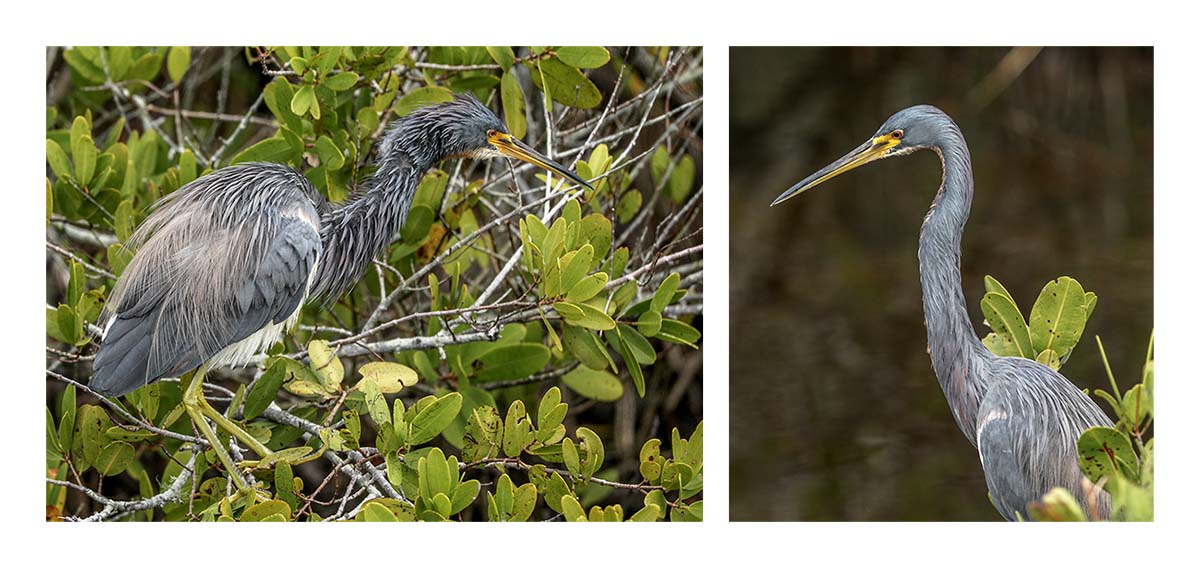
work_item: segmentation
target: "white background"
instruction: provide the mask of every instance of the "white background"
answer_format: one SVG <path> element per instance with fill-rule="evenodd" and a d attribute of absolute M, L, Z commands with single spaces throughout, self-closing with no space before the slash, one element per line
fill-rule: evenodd
<path fill-rule="evenodd" d="M 4 7 L 0 137 L 3 141 L 3 292 L 7 307 L 0 350 L 2 473 L 0 502 L 6 563 L 164 566 L 334 564 L 476 566 L 487 564 L 543 566 L 688 564 L 709 565 L 924 566 L 1095 566 L 1196 565 L 1196 483 L 1200 478 L 1200 428 L 1191 420 L 1200 408 L 1196 321 L 1198 184 L 1194 173 L 1200 147 L 1194 13 L 1180 8 L 1156 8 L 1156 2 L 950 2 L 625 2 L 590 0 L 328 2 L 240 1 L 75 2 L 10 2 Z M 44 46 L 86 44 L 208 45 L 241 44 L 496 44 L 703 45 L 705 49 L 705 320 L 706 522 L 701 525 L 587 526 L 561 523 L 523 526 L 465 525 L 215 526 L 119 523 L 95 528 L 43 522 L 44 320 Z M 986 524 L 728 523 L 728 445 L 739 443 L 728 438 L 728 46 L 733 45 L 1155 45 L 1155 285 L 1157 357 L 1157 523 L 1086 525 Z"/>

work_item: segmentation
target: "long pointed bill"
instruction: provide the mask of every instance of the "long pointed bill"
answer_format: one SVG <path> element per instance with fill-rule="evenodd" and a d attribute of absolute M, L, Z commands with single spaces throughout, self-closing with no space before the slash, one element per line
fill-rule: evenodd
<path fill-rule="evenodd" d="M 489 137 L 489 142 L 497 151 L 506 156 L 530 163 L 552 172 L 559 174 L 593 190 L 594 189 L 589 183 L 565 167 L 555 162 L 523 142 L 505 133 L 497 132 Z"/>
<path fill-rule="evenodd" d="M 892 148 L 899 144 L 900 140 L 887 135 L 883 135 L 870 139 L 844 156 L 794 185 L 775 199 L 770 206 L 776 205 L 841 174 L 873 161 L 885 157 Z"/>

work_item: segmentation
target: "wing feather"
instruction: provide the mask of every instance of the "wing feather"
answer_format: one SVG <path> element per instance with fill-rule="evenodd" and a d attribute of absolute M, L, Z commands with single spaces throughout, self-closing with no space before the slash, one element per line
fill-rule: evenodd
<path fill-rule="evenodd" d="M 276 164 L 240 164 L 208 174 L 165 198 L 130 241 L 142 246 L 121 276 L 106 307 L 110 321 L 95 360 L 91 387 L 105 395 L 119 396 L 166 376 L 179 376 L 268 325 L 281 323 L 296 312 L 305 297 L 313 269 L 321 252 L 317 207 L 321 202 L 307 180 L 298 172 Z"/>

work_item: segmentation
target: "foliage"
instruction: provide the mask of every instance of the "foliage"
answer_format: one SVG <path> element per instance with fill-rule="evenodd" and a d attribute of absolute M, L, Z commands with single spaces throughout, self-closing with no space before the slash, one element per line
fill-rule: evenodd
<path fill-rule="evenodd" d="M 1057 371 L 1065 364 L 1082 335 L 1083 330 L 1097 303 L 1097 295 L 1092 292 L 1085 292 L 1082 286 L 1071 277 L 1063 276 L 1046 284 L 1033 306 L 1027 324 L 1015 301 L 999 281 L 990 276 L 985 276 L 986 293 L 980 303 L 986 322 L 994 331 L 983 338 L 983 343 L 996 355 L 1022 357 L 1035 360 Z"/>
<path fill-rule="evenodd" d="M 702 431 L 697 384 L 676 385 L 680 362 L 699 356 L 702 270 L 696 164 L 701 100 L 667 105 L 667 93 L 686 84 L 678 72 L 699 50 L 663 49 L 648 58 L 598 47 L 356 47 L 202 48 L 77 47 L 64 50 L 56 65 L 75 87 L 47 108 L 48 251 L 63 273 L 58 305 L 48 305 L 47 517 L 247 521 L 296 520 L 702 520 Z M 183 417 L 181 380 L 162 380 L 114 401 L 94 397 L 85 386 L 106 295 L 134 253 L 125 243 L 155 201 L 215 169 L 243 161 L 274 161 L 299 169 L 330 201 L 343 201 L 371 174 L 371 147 L 389 120 L 467 91 L 499 110 L 514 136 L 553 137 L 552 154 L 596 187 L 565 194 L 544 174 L 482 162 L 449 160 L 422 179 L 404 227 L 373 272 L 335 306 L 305 306 L 299 326 L 252 371 L 210 371 L 206 397 L 276 454 L 265 460 L 235 450 L 241 472 L 227 472 Z M 694 411 L 671 413 L 662 403 L 673 387 L 694 395 Z M 229 492 L 229 474 L 245 475 L 259 490 L 254 497 Z M 642 433 L 643 449 L 615 443 L 617 427 Z M 216 107 L 181 109 L 182 100 L 219 100 Z M 223 109 L 237 97 L 244 100 L 240 115 Z M 634 401 L 635 413 L 616 409 L 621 400 Z"/>
<path fill-rule="evenodd" d="M 1100 339 L 1096 339 L 1112 389 L 1111 394 L 1101 389 L 1094 391 L 1095 395 L 1109 404 L 1118 419 L 1114 427 L 1093 427 L 1082 433 L 1077 444 L 1080 467 L 1090 482 L 1103 489 L 1112 498 L 1111 521 L 1153 521 L 1153 460 L 1154 440 L 1149 435 L 1153 422 L 1154 363 L 1153 348 L 1154 340 L 1152 332 L 1143 366 L 1141 381 L 1122 393 L 1116 382 Z M 1047 496 L 1033 512 L 1038 520 L 1068 521 L 1082 521 L 1097 515 L 1084 515 L 1084 509 L 1065 491 L 1057 490 Z"/>
<path fill-rule="evenodd" d="M 1082 472 L 1090 482 L 1100 487 L 1112 497 L 1113 503 L 1110 520 L 1153 520 L 1153 438 L 1143 441 L 1153 422 L 1153 335 L 1150 340 L 1141 381 L 1121 395 L 1098 335 L 1096 339 L 1112 388 L 1112 393 L 1099 389 L 1092 393 L 1109 404 L 1118 418 L 1114 427 L 1092 427 L 1081 434 L 1077 448 Z M 989 326 L 994 330 L 983 342 L 995 355 L 1020 356 L 1036 360 L 1058 371 L 1067 360 L 1082 336 L 1083 328 L 1098 302 L 1094 292 L 1085 292 L 1078 282 L 1065 275 L 1045 285 L 1034 305 L 1027 324 L 1007 290 L 990 275 L 984 280 L 987 291 L 982 301 L 983 310 Z M 1033 519 L 1047 521 L 1082 521 L 1099 515 L 1089 514 L 1064 488 L 1055 488 L 1032 508 Z"/>

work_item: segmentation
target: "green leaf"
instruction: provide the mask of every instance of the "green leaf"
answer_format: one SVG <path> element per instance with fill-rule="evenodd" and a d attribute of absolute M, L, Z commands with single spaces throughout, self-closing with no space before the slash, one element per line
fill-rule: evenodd
<path fill-rule="evenodd" d="M 106 445 L 102 448 L 93 464 L 97 471 L 104 476 L 109 476 L 116 475 L 122 472 L 127 468 L 134 457 L 134 449 L 132 445 L 123 441 L 115 441 Z"/>
<path fill-rule="evenodd" d="M 1057 372 L 1061 367 L 1061 362 L 1058 354 L 1051 349 L 1045 349 L 1036 357 L 1035 361 L 1042 364 Z"/>
<path fill-rule="evenodd" d="M 307 349 L 311 368 L 325 390 L 332 393 L 340 390 L 340 385 L 345 377 L 344 367 L 327 341 L 323 340 L 314 340 L 309 342 Z"/>
<path fill-rule="evenodd" d="M 90 135 L 85 135 L 72 140 L 72 158 L 74 161 L 74 179 L 80 183 L 87 185 L 90 181 L 96 170 L 97 158 L 98 152 Z M 83 120 L 80 116 L 75 123 L 78 124 Z"/>
<path fill-rule="evenodd" d="M 703 501 L 697 501 L 689 504 L 686 503 L 670 510 L 670 517 L 672 522 L 703 522 Z"/>
<path fill-rule="evenodd" d="M 990 292 L 985 294 L 981 302 L 982 311 L 990 327 L 999 334 L 1006 334 L 1012 337 L 1018 350 L 1019 356 L 1032 359 L 1036 354 L 1033 349 L 1029 334 L 1029 329 L 1022 315 L 1013 301 L 1006 296 L 995 292 Z"/>
<path fill-rule="evenodd" d="M 665 189 L 668 196 L 671 200 L 677 204 L 683 204 L 690 193 L 693 186 L 695 173 L 695 166 L 693 158 L 686 153 L 675 166 L 672 171 Z"/>
<path fill-rule="evenodd" d="M 404 95 L 396 104 L 394 112 L 397 117 L 401 117 L 406 115 L 419 108 L 433 104 L 452 101 L 454 97 L 452 91 L 444 87 L 432 86 L 415 89 Z"/>
<path fill-rule="evenodd" d="M 656 186 L 660 185 L 665 174 L 670 164 L 670 156 L 665 146 L 661 145 L 656 148 L 651 158 L 651 174 L 652 180 Z"/>
<path fill-rule="evenodd" d="M 329 76 L 321 83 L 331 90 L 337 92 L 347 90 L 351 88 L 357 83 L 359 76 L 353 72 L 344 72 Z"/>
<path fill-rule="evenodd" d="M 616 212 L 618 220 L 622 223 L 627 223 L 631 221 L 641 208 L 643 200 L 643 196 L 639 190 L 633 189 L 623 193 L 617 205 Z"/>
<path fill-rule="evenodd" d="M 511 404 L 505 417 L 504 430 L 502 442 L 502 448 L 505 455 L 511 458 L 519 457 L 522 452 L 533 440 L 530 423 L 525 417 L 525 409 L 522 400 L 516 400 Z"/>
<path fill-rule="evenodd" d="M 83 266 L 79 263 L 71 260 L 68 271 L 69 275 L 66 297 L 67 304 L 74 307 L 77 307 L 87 287 L 87 282 Z"/>
<path fill-rule="evenodd" d="M 536 87 L 549 94 L 553 100 L 567 106 L 584 109 L 592 108 L 600 104 L 602 97 L 597 87 L 577 68 L 570 66 L 555 58 L 550 58 L 528 63 L 533 81 Z"/>
<path fill-rule="evenodd" d="M 243 409 L 243 415 L 248 420 L 260 416 L 275 398 L 286 377 L 283 365 L 271 365 L 252 386 L 246 397 Z"/>
<path fill-rule="evenodd" d="M 1015 304 L 1016 302 L 1004 286 L 996 279 L 989 275 L 985 275 L 985 292 L 994 292 L 1002 295 L 1006 297 Z"/>
<path fill-rule="evenodd" d="M 561 497 L 561 502 L 560 506 L 566 521 L 571 522 L 587 522 L 587 517 L 577 499 L 572 495 L 565 495 Z"/>
<path fill-rule="evenodd" d="M 133 62 L 132 49 L 128 46 L 113 46 L 105 49 L 107 56 L 107 61 L 111 77 L 113 81 L 121 81 L 125 79 L 128 73 L 133 66 Z"/>
<path fill-rule="evenodd" d="M 564 384 L 573 391 L 587 398 L 604 402 L 610 402 L 618 400 L 623 395 L 623 385 L 613 374 L 605 370 L 594 370 L 584 366 L 580 366 L 565 375 L 563 379 Z"/>
<path fill-rule="evenodd" d="M 47 160 L 54 174 L 61 178 L 67 178 L 72 176 L 72 169 L 71 164 L 66 154 L 60 145 L 53 140 L 47 139 L 46 146 Z"/>
<path fill-rule="evenodd" d="M 315 144 L 318 155 L 321 161 L 321 165 L 325 166 L 327 170 L 332 171 L 340 170 L 345 163 L 345 157 L 342 152 L 332 140 L 327 135 L 323 135 L 317 139 Z"/>
<path fill-rule="evenodd" d="M 660 284 L 652 298 L 649 310 L 661 313 L 670 303 L 679 285 L 680 277 L 679 273 L 672 273 Z"/>
<path fill-rule="evenodd" d="M 619 324 L 619 328 L 622 338 L 627 345 L 638 362 L 642 365 L 652 365 L 656 360 L 657 356 L 651 344 L 638 332 L 628 325 L 624 324 Z M 664 320 L 662 324 L 664 329 L 668 327 L 668 323 L 675 320 Z M 663 332 L 664 331 L 660 331 L 660 336 Z"/>
<path fill-rule="evenodd" d="M 114 243 L 107 248 L 107 259 L 112 272 L 119 276 L 131 260 L 133 256 L 123 244 L 119 243 Z"/>
<path fill-rule="evenodd" d="M 454 392 L 442 396 L 419 412 L 412 421 L 408 444 L 412 446 L 419 445 L 432 439 L 441 433 L 454 419 L 462 406 L 462 394 Z"/>
<path fill-rule="evenodd" d="M 513 64 L 515 60 L 515 55 L 510 46 L 489 46 L 485 48 L 489 55 L 503 70 L 507 71 Z"/>
<path fill-rule="evenodd" d="M 1029 331 L 1030 338 L 1034 352 L 1051 349 L 1060 357 L 1064 355 L 1077 344 L 1082 334 L 1087 315 L 1087 302 L 1082 286 L 1072 278 L 1064 276 L 1046 284 L 1036 301 L 1030 314 Z"/>
<path fill-rule="evenodd" d="M 295 488 L 295 479 L 291 465 L 286 462 L 283 462 L 276 465 L 274 472 L 274 481 L 277 498 L 287 503 L 290 509 L 296 509 L 299 503 Z"/>
<path fill-rule="evenodd" d="M 381 504 L 372 502 L 368 502 L 354 519 L 360 522 L 397 522 L 399 518 L 390 510 Z"/>
<path fill-rule="evenodd" d="M 300 378 L 296 378 L 284 384 L 284 389 L 293 394 L 304 397 L 314 397 L 327 398 L 330 396 L 322 384 L 316 381 Z"/>
<path fill-rule="evenodd" d="M 474 409 L 468 419 L 463 438 L 463 460 L 474 461 L 498 456 L 501 443 L 501 435 L 503 423 L 495 407 L 491 406 L 482 406 Z"/>
<path fill-rule="evenodd" d="M 1010 335 L 991 332 L 981 342 L 993 353 L 998 356 L 1020 356 L 1019 351 L 1014 341 Z"/>
<path fill-rule="evenodd" d="M 57 331 L 60 339 L 67 343 L 76 344 L 86 340 L 83 331 L 83 321 L 72 307 L 65 305 L 59 305 L 56 312 Z"/>
<path fill-rule="evenodd" d="M 525 483 L 514 491 L 509 515 L 506 520 L 510 522 L 522 522 L 527 521 L 533 512 L 536 502 L 538 493 L 536 487 L 533 483 Z"/>
<path fill-rule="evenodd" d="M 436 216 L 435 212 L 428 206 L 421 204 L 416 204 L 411 207 L 409 214 L 401 228 L 401 236 L 404 242 L 414 244 L 418 244 L 424 242 L 429 235 L 430 229 Z"/>
<path fill-rule="evenodd" d="M 1133 423 L 1129 425 L 1131 430 L 1138 425 L 1149 415 L 1152 410 L 1152 403 L 1148 391 L 1144 388 L 1142 384 L 1138 384 L 1126 391 L 1122 399 L 1123 416 Z"/>
<path fill-rule="evenodd" d="M 230 165 L 245 162 L 286 162 L 293 152 L 291 144 L 283 137 L 277 136 L 262 140 L 239 153 L 231 160 Z"/>
<path fill-rule="evenodd" d="M 294 96 L 294 87 L 283 77 L 277 77 L 263 89 L 264 100 L 271 112 L 280 123 L 294 133 L 303 132 L 303 126 L 298 114 L 291 111 L 291 106 Z"/>
<path fill-rule="evenodd" d="M 677 320 L 667 319 L 663 319 L 661 323 L 661 328 L 655 337 L 672 342 L 690 346 L 694 348 L 698 348 L 695 344 L 699 339 L 701 335 L 699 331 L 687 324 Z"/>
<path fill-rule="evenodd" d="M 318 105 L 314 89 L 311 85 L 304 85 L 297 90 L 293 96 L 290 104 L 290 108 L 293 113 L 298 116 L 302 116 L 309 112 L 310 107 Z"/>
<path fill-rule="evenodd" d="M 556 49 L 555 54 L 562 62 L 575 67 L 585 69 L 592 69 L 600 67 L 607 63 L 610 59 L 610 55 L 606 48 L 598 46 L 564 46 Z"/>
<path fill-rule="evenodd" d="M 584 478 L 588 478 L 593 477 L 603 464 L 604 458 L 604 449 L 602 441 L 598 435 L 590 429 L 585 427 L 581 427 L 576 430 L 576 436 L 581 439 L 581 447 L 585 452 L 585 457 L 581 472 Z"/>
<path fill-rule="evenodd" d="M 656 520 L 663 520 L 666 516 L 666 511 L 670 508 L 662 489 L 656 489 L 647 494 L 644 498 L 643 502 L 646 508 L 655 507 L 658 511 Z"/>
<path fill-rule="evenodd" d="M 649 337 L 654 337 L 658 334 L 662 327 L 663 319 L 660 313 L 655 311 L 646 311 L 639 316 L 637 329 L 643 335 Z"/>
<path fill-rule="evenodd" d="M 238 519 L 243 522 L 261 522 L 274 515 L 279 515 L 286 519 L 290 519 L 292 514 L 291 507 L 286 501 L 275 499 L 268 501 L 258 503 L 247 508 Z"/>
<path fill-rule="evenodd" d="M 1092 483 L 1098 483 L 1103 477 L 1124 477 L 1136 480 L 1137 458 L 1128 437 L 1115 429 L 1106 427 L 1093 427 L 1082 433 L 1078 442 L 1078 453 L 1080 466 L 1083 472 Z"/>
<path fill-rule="evenodd" d="M 1088 520 L 1082 508 L 1070 493 L 1062 487 L 1055 487 L 1043 497 L 1042 501 L 1029 504 L 1030 516 L 1033 520 L 1045 522 L 1083 522 Z"/>
<path fill-rule="evenodd" d="M 557 313 L 568 323 L 595 330 L 609 330 L 615 328 L 615 323 L 612 318 L 602 311 L 588 304 L 577 304 L 569 302 L 556 302 L 554 306 Z"/>
<path fill-rule="evenodd" d="M 160 51 L 146 53 L 136 59 L 128 75 L 129 78 L 140 79 L 149 82 L 153 82 L 161 71 L 163 55 Z"/>
<path fill-rule="evenodd" d="M 477 480 L 472 479 L 458 484 L 451 493 L 450 498 L 450 514 L 457 514 L 471 504 L 478 495 L 482 484 Z"/>
<path fill-rule="evenodd" d="M 579 453 L 575 443 L 569 438 L 562 440 L 562 455 L 565 467 L 570 474 L 572 478 L 578 478 L 581 474 L 581 463 Z"/>
<path fill-rule="evenodd" d="M 578 303 L 584 302 L 596 296 L 607 285 L 609 278 L 607 273 L 601 272 L 586 276 L 568 290 L 566 297 L 569 302 Z"/>
<path fill-rule="evenodd" d="M 187 46 L 174 46 L 170 48 L 167 57 L 167 66 L 168 74 L 172 82 L 178 85 L 187 71 L 191 60 L 191 49 Z"/>
<path fill-rule="evenodd" d="M 523 138 L 526 133 L 527 125 L 525 96 L 514 73 L 506 71 L 501 78 L 501 101 L 506 124 L 510 134 L 517 138 Z"/>
<path fill-rule="evenodd" d="M 363 376 L 358 384 L 373 383 L 381 393 L 390 394 L 398 392 L 403 388 L 415 385 L 420 380 L 414 369 L 398 363 L 377 361 L 363 365 L 358 371 Z"/>
<path fill-rule="evenodd" d="M 586 215 L 580 222 L 580 227 L 577 241 L 581 243 L 585 242 L 592 245 L 594 250 L 593 261 L 595 265 L 607 256 L 611 247 L 613 224 L 605 217 L 597 213 Z"/>
<path fill-rule="evenodd" d="M 88 46 L 69 48 L 63 54 L 64 59 L 72 69 L 84 79 L 92 83 L 104 83 L 105 75 L 99 57 L 99 48 Z"/>
<path fill-rule="evenodd" d="M 76 413 L 74 434 L 73 432 L 72 456 L 81 457 L 89 464 L 94 464 L 98 458 L 102 449 L 108 445 L 111 440 L 107 436 L 106 431 L 112 424 L 104 410 L 94 405 L 86 404 L 79 407 Z"/>
<path fill-rule="evenodd" d="M 561 290 L 569 290 L 577 284 L 587 273 L 592 264 L 594 249 L 590 244 L 586 244 L 577 251 L 568 254 L 559 259 L 559 265 L 562 272 L 561 279 Z"/>
<path fill-rule="evenodd" d="M 617 327 L 613 332 L 605 334 L 607 339 L 618 351 L 621 355 L 629 371 L 634 382 L 635 388 L 640 398 L 645 396 L 645 379 L 640 364 L 629 343 L 625 338 L 626 333 L 622 330 L 629 329 L 631 335 L 636 333 L 626 326 L 621 327 Z"/>
<path fill-rule="evenodd" d="M 126 242 L 133 231 L 133 203 L 132 199 L 124 199 L 118 206 L 114 214 L 114 231 L 119 241 Z"/>
<path fill-rule="evenodd" d="M 498 347 L 488 352 L 478 359 L 482 369 L 471 378 L 477 381 L 482 382 L 517 379 L 529 376 L 545 367 L 550 358 L 550 351 L 545 345 L 538 343 L 517 343 L 517 344 Z"/>
<path fill-rule="evenodd" d="M 616 365 L 604 346 L 596 335 L 577 326 L 568 325 L 563 327 L 563 344 L 565 349 L 574 356 L 585 366 L 592 369 L 600 370 L 611 367 L 616 372 Z"/>
<path fill-rule="evenodd" d="M 662 516 L 662 512 L 658 504 L 648 504 L 628 519 L 629 522 L 655 522 Z"/>

